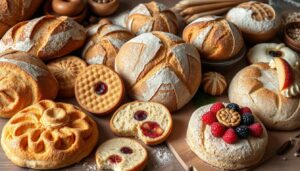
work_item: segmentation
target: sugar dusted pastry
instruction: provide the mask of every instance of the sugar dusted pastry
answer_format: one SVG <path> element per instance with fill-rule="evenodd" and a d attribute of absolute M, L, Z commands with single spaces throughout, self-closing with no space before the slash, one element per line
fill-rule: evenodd
<path fill-rule="evenodd" d="M 199 53 L 195 47 L 190 44 L 186 43 L 180 38 L 172 34 L 163 32 L 154 32 L 150 33 L 144 33 L 126 42 L 121 48 L 116 58 L 115 65 L 115 69 L 120 75 L 123 78 L 128 90 L 129 95 L 135 99 L 145 101 L 159 102 L 167 106 L 170 111 L 174 111 L 179 109 L 189 102 L 196 92 L 200 84 L 201 78 L 201 69 Z"/>
<path fill-rule="evenodd" d="M 293 76 L 293 71 L 286 66 L 287 62 L 282 62 L 285 61 L 281 58 L 277 58 L 282 60 L 277 62 L 277 70 L 270 68 L 267 63 L 263 63 L 253 64 L 243 69 L 236 74 L 229 85 L 228 96 L 231 102 L 242 104 L 241 105 L 250 107 L 254 114 L 256 114 L 267 127 L 272 129 L 281 130 L 291 130 L 296 129 L 300 127 L 300 104 L 300 96 L 289 98 L 281 94 L 281 89 L 292 83 L 291 77 Z M 281 71 L 276 71 L 279 69 Z"/>
<path fill-rule="evenodd" d="M 205 93 L 207 93 L 213 96 L 217 96 L 223 94 L 227 87 L 227 83 L 225 77 L 219 73 L 215 72 L 206 72 L 208 73 L 204 73 L 202 81 L 202 85 Z"/>
<path fill-rule="evenodd" d="M 100 21 L 97 27 L 97 31 L 96 32 L 86 44 L 86 45 L 83 51 L 82 55 L 88 64 L 103 64 L 111 68 L 112 69 L 114 69 L 115 56 L 116 56 L 118 52 L 122 45 L 130 39 L 134 37 L 134 34 L 122 27 L 115 25 L 112 24 L 108 22 L 102 22 Z"/>
<path fill-rule="evenodd" d="M 98 131 L 96 123 L 86 114 L 78 108 L 70 104 L 62 103 L 58 103 L 48 100 L 44 100 L 28 107 L 18 113 L 7 122 L 3 128 L 1 138 L 1 145 L 7 157 L 15 164 L 21 167 L 26 167 L 34 169 L 56 169 L 71 165 L 78 162 L 91 153 L 98 140 Z"/>
<path fill-rule="evenodd" d="M 214 61 L 226 60 L 236 55 L 244 46 L 244 42 L 242 36 L 240 32 L 235 25 L 223 18 L 218 16 L 205 16 L 207 17 L 202 17 L 195 20 L 187 26 L 185 28 L 183 32 L 183 39 L 187 42 L 193 44 L 199 51 L 203 58 Z"/>
<path fill-rule="evenodd" d="M 63 56 L 79 48 L 85 43 L 86 33 L 83 26 L 82 26 L 72 19 L 68 17 L 64 16 L 59 17 L 51 16 L 43 16 L 27 21 L 21 22 L 17 24 L 7 31 L 0 41 L 0 52 L 8 51 L 13 50 L 26 52 L 43 60 L 47 60 Z"/>
<path fill-rule="evenodd" d="M 104 142 L 104 143 L 100 145 L 96 152 L 96 162 L 99 169 L 104 170 L 111 170 L 116 171 L 120 170 L 125 171 L 142 171 L 145 167 L 147 163 L 148 155 L 146 149 L 140 144 L 136 141 L 132 139 L 126 138 L 114 138 Z"/>
<path fill-rule="evenodd" d="M 166 107 L 158 103 L 150 102 L 143 102 L 135 101 L 123 105 L 115 112 L 110 121 L 110 126 L 112 130 L 116 135 L 121 136 L 132 137 L 136 137 L 141 140 L 146 144 L 151 145 L 155 145 L 161 143 L 167 139 L 171 132 L 173 123 L 172 118 L 170 113 Z"/>
<path fill-rule="evenodd" d="M 87 64 L 83 60 L 78 57 L 74 56 L 65 56 L 65 57 L 57 59 L 48 63 L 47 66 L 51 73 L 54 75 L 57 80 L 59 85 L 58 96 L 61 98 L 67 98 L 74 97 L 75 95 L 75 89 L 74 91 L 76 77 L 86 68 Z"/>
<path fill-rule="evenodd" d="M 0 117 L 4 117 L 7 118 L 11 117 L 19 111 L 26 107 L 43 99 L 53 99 L 56 97 L 58 89 L 58 83 L 54 77 L 47 68 L 45 64 L 41 60 L 30 55 L 22 52 L 8 52 L 8 53 L 0 55 L 0 108 Z"/>
<path fill-rule="evenodd" d="M 267 41 L 273 39 L 276 34 L 279 30 L 281 25 L 280 18 L 272 6 L 261 2 L 255 1 L 246 2 L 241 4 L 234 8 L 232 8 L 227 14 L 225 18 L 235 24 L 243 33 L 244 37 L 250 42 L 257 43 Z"/>
<path fill-rule="evenodd" d="M 160 31 L 167 32 L 175 34 L 177 34 L 178 30 L 178 24 L 176 16 L 172 11 L 168 9 L 165 5 L 158 2 L 153 1 L 148 3 L 143 3 L 138 5 L 130 11 L 126 21 L 126 28 L 136 34 L 140 34 L 153 31 Z"/>
<path fill-rule="evenodd" d="M 187 142 L 192 151 L 203 161 L 213 166 L 226 170 L 238 170 L 254 166 L 261 162 L 267 147 L 268 141 L 268 135 L 264 126 L 256 116 L 251 111 L 248 107 L 241 107 L 234 103 L 228 104 L 224 104 L 218 101 L 217 103 L 204 106 L 197 109 L 192 115 L 189 122 L 186 136 Z"/>

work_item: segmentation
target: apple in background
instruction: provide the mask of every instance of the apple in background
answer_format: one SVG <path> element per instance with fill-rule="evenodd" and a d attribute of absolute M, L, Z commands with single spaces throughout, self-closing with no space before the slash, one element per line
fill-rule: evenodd
<path fill-rule="evenodd" d="M 279 89 L 282 90 L 287 88 L 293 84 L 294 80 L 294 72 L 292 68 L 287 61 L 286 61 L 282 58 L 274 58 L 274 62 L 277 72 L 279 84 Z"/>

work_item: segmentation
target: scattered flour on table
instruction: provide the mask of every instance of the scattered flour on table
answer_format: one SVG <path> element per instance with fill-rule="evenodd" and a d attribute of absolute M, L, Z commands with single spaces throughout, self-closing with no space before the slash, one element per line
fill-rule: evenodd
<path fill-rule="evenodd" d="M 83 162 L 82 167 L 84 171 L 97 171 L 97 166 L 95 161 L 94 158 L 89 158 Z"/>
<path fill-rule="evenodd" d="M 173 159 L 173 155 L 170 151 L 166 145 L 159 145 L 161 146 L 154 147 L 152 151 L 151 150 L 149 165 L 151 164 L 154 168 L 159 168 L 168 164 Z"/>

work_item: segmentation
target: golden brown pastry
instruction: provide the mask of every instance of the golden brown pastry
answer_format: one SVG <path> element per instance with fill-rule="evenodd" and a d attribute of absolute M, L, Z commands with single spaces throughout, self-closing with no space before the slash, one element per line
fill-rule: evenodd
<path fill-rule="evenodd" d="M 126 22 L 126 28 L 136 34 L 139 34 L 147 32 L 156 31 L 160 31 L 167 32 L 175 34 L 177 34 L 178 30 L 178 25 L 176 15 L 163 4 L 153 1 L 148 3 L 140 4 L 131 10 L 128 16 Z"/>
<path fill-rule="evenodd" d="M 50 16 L 43 16 L 29 21 L 25 21 L 17 24 L 8 31 L 2 38 L 0 42 L 0 52 L 11 50 L 23 51 L 30 54 L 40 58 L 43 60 L 47 60 L 66 55 L 67 54 L 81 47 L 85 43 L 86 33 L 84 27 L 79 24 L 73 20 L 65 16 L 60 17 Z"/>
<path fill-rule="evenodd" d="M 96 122 L 77 107 L 66 103 L 58 103 L 48 100 L 44 100 L 28 107 L 18 113 L 7 122 L 2 130 L 1 145 L 7 157 L 15 164 L 21 167 L 26 167 L 34 169 L 56 169 L 71 165 L 78 162 L 91 153 L 97 142 L 99 135 Z"/>
<path fill-rule="evenodd" d="M 183 32 L 183 39 L 188 42 L 196 46 L 203 58 L 214 61 L 226 60 L 231 58 L 235 56 L 244 46 L 244 42 L 241 34 L 234 24 L 221 17 L 215 16 L 208 16 L 202 17 L 197 19 L 187 26 L 185 28 Z"/>
<path fill-rule="evenodd" d="M 225 77 L 219 73 L 215 72 L 208 72 L 203 75 L 202 84 L 204 92 L 209 94 L 213 96 L 217 96 L 221 95 L 225 91 L 227 87 L 227 83 Z"/>
<path fill-rule="evenodd" d="M 58 83 L 54 77 L 47 68 L 45 64 L 41 60 L 30 55 L 22 52 L 12 52 L 0 55 L 0 117 L 4 117 L 7 118 L 11 117 L 24 108 L 43 99 L 53 99 L 56 97 L 58 89 Z"/>
<path fill-rule="evenodd" d="M 67 98 L 74 97 L 75 95 L 75 91 L 74 89 L 75 85 L 75 81 L 78 75 L 86 68 L 87 64 L 81 58 L 74 56 L 65 56 L 67 57 L 60 58 L 53 61 L 52 61 L 46 65 L 50 71 L 55 77 L 57 80 L 59 85 L 58 96 L 58 97 L 63 98 Z"/>

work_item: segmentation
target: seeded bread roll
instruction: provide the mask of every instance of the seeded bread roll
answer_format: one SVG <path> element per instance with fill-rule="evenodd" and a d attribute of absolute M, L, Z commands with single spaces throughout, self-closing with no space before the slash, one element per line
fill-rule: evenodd
<path fill-rule="evenodd" d="M 233 79 L 230 84 L 228 93 L 229 99 L 232 102 L 241 104 L 241 105 L 250 107 L 254 114 L 256 114 L 267 127 L 272 129 L 281 130 L 291 130 L 296 129 L 300 127 L 300 98 L 299 96 L 291 98 L 289 98 L 282 96 L 279 89 L 279 85 L 276 70 L 272 69 L 265 63 L 260 63 L 256 64 L 253 64 L 243 69 L 237 73 Z"/>
<path fill-rule="evenodd" d="M 33 15 L 38 8 L 42 2 L 42 0 L 1 0 L 0 7 L 0 38 L 4 35 L 6 31 L 17 23 L 28 19 Z"/>
<path fill-rule="evenodd" d="M 65 16 L 60 17 L 50 16 L 43 16 L 29 21 L 25 21 L 17 24 L 8 31 L 2 38 L 0 42 L 0 52 L 12 50 L 22 51 L 30 54 L 39 58 L 43 60 L 47 60 L 63 56 L 81 47 L 85 43 L 86 33 L 84 27 L 80 25 L 72 19 Z"/>
<path fill-rule="evenodd" d="M 126 22 L 126 28 L 136 34 L 141 34 L 146 32 L 157 31 L 169 32 L 170 33 L 177 34 L 178 30 L 178 25 L 176 15 L 163 4 L 153 1 L 148 3 L 140 4 L 131 10 L 128 16 Z"/>
<path fill-rule="evenodd" d="M 106 23 L 100 22 L 97 31 L 86 44 L 82 54 L 83 58 L 85 59 L 88 64 L 102 64 L 114 69 L 115 58 L 119 50 L 123 44 L 129 40 L 134 37 L 134 34 L 124 28 L 121 27 L 110 23 Z"/>
<path fill-rule="evenodd" d="M 183 39 L 186 41 L 196 46 L 203 58 L 216 61 L 225 60 L 229 59 L 237 54 L 244 46 L 244 42 L 241 34 L 234 24 L 221 17 L 215 16 L 209 16 L 205 17 L 199 18 L 187 26 L 186 26 L 183 32 Z"/>
<path fill-rule="evenodd" d="M 273 39 L 276 34 L 279 30 L 281 25 L 280 18 L 279 16 L 273 8 L 273 7 L 267 4 L 261 2 L 253 1 L 249 1 L 251 2 L 246 2 L 239 5 L 237 7 L 233 8 L 227 13 L 226 18 L 228 20 L 235 24 L 242 32 L 246 40 L 251 41 L 249 42 L 256 43 L 263 42 Z"/>

